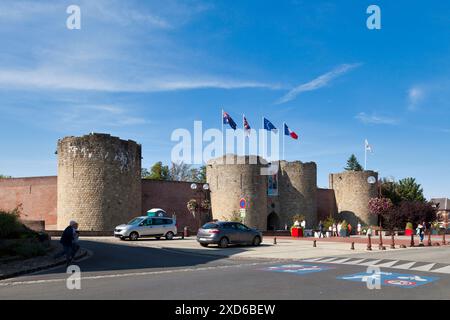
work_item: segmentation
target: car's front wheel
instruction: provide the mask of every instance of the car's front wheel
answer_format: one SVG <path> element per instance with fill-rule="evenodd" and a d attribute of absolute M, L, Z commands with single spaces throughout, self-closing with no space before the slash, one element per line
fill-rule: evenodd
<path fill-rule="evenodd" d="M 224 237 L 220 239 L 219 243 L 219 247 L 222 248 L 227 248 L 229 243 L 228 239 L 225 237 Z"/>
<path fill-rule="evenodd" d="M 174 233 L 169 231 L 165 236 L 166 240 L 173 240 L 174 234 Z"/>
<path fill-rule="evenodd" d="M 254 245 L 252 246 L 259 246 L 261 243 L 261 238 L 258 236 L 256 236 L 253 240 L 252 244 Z"/>
<path fill-rule="evenodd" d="M 136 232 L 132 232 L 129 237 L 131 241 L 137 241 L 139 238 L 139 234 Z"/>

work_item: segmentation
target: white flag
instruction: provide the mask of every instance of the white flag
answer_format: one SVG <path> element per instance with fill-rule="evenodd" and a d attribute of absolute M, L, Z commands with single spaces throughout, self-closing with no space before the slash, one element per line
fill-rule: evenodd
<path fill-rule="evenodd" d="M 372 147 L 369 143 L 367 139 L 365 141 L 365 150 L 370 152 L 371 153 L 373 152 Z"/>

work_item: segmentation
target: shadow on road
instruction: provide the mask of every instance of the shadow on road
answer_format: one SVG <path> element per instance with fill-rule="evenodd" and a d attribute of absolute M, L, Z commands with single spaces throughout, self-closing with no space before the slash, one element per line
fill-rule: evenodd
<path fill-rule="evenodd" d="M 182 252 L 169 248 L 163 249 L 141 246 L 131 246 L 126 243 L 116 243 L 87 240 L 81 240 L 80 245 L 84 248 L 89 250 L 94 254 L 90 258 L 80 262 L 78 264 L 83 272 L 93 272 L 112 273 L 122 271 L 132 272 L 133 270 L 154 269 L 194 267 L 225 259 L 233 255 L 246 250 L 242 247 L 232 247 L 225 249 L 221 249 L 217 248 L 217 250 L 224 250 L 223 255 L 209 255 L 205 254 L 205 250 L 201 248 L 190 248 L 186 251 Z M 65 272 L 65 268 L 61 268 L 42 272 L 41 275 Z M 156 241 L 154 240 L 142 240 L 145 241 Z"/>

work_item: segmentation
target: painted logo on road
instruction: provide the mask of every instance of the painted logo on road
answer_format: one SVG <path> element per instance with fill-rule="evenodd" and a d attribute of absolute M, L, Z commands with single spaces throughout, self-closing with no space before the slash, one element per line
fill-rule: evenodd
<path fill-rule="evenodd" d="M 373 273 L 369 273 L 360 273 L 349 275 L 337 277 L 339 279 L 358 282 L 362 282 L 366 283 L 372 280 L 378 280 L 379 278 L 381 284 L 387 286 L 391 286 L 407 288 L 412 288 L 427 284 L 435 281 L 439 279 L 438 277 L 427 276 L 423 276 L 408 274 L 403 274 L 387 272 Z"/>
<path fill-rule="evenodd" d="M 286 273 L 305 274 L 317 272 L 326 271 L 324 270 L 334 269 L 333 267 L 325 266 L 321 265 L 321 266 L 316 265 L 292 264 L 286 264 L 288 265 L 284 265 L 269 267 L 261 270 L 265 271 L 280 272 Z"/>

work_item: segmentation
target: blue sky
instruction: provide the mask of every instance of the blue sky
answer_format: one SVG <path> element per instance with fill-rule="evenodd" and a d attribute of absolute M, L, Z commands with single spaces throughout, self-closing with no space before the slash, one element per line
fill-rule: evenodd
<path fill-rule="evenodd" d="M 206 128 L 220 128 L 220 111 L 222 107 L 238 122 L 244 112 L 253 128 L 259 128 L 263 114 L 280 127 L 285 120 L 300 136 L 300 141 L 287 141 L 286 159 L 318 162 L 318 186 L 328 187 L 328 173 L 341 171 L 349 155 L 354 152 L 363 163 L 365 137 L 373 145 L 374 153 L 369 156 L 368 168 L 378 170 L 382 176 L 404 177 L 413 176 L 424 186 L 426 196 L 450 196 L 450 3 L 441 0 L 415 1 L 398 0 L 284 1 L 105 1 L 35 1 L 1 0 L 0 5 L 0 173 L 17 176 L 56 175 L 56 140 L 62 137 L 97 132 L 107 132 L 125 139 L 134 139 L 143 145 L 144 165 L 148 167 L 159 159 L 168 163 L 174 142 L 169 139 L 173 130 L 179 128 L 192 129 L 194 120 L 202 120 Z M 366 28 L 366 8 L 375 2 L 382 9 L 382 30 L 371 31 Z M 80 5 L 82 13 L 82 30 L 66 29 L 66 8 L 72 4 Z"/>

